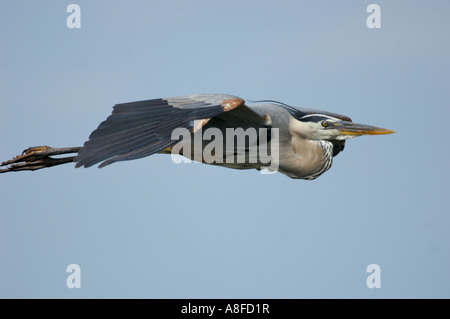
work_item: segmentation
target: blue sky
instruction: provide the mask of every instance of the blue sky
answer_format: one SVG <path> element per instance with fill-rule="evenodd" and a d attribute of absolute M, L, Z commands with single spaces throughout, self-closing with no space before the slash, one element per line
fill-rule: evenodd
<path fill-rule="evenodd" d="M 57 147 L 82 145 L 92 131 L 110 114 L 113 104 L 137 100 L 200 93 L 228 93 L 250 100 L 272 99 L 298 106 L 328 110 L 350 116 L 354 121 L 396 130 L 396 135 L 362 137 L 348 141 L 344 152 L 337 156 L 331 169 L 315 181 L 292 180 L 281 174 L 267 175 L 199 164 L 173 164 L 169 156 L 158 155 L 101 168 L 75 169 L 71 164 L 34 172 L 2 174 L 0 180 L 0 298 L 450 298 L 450 263 L 448 137 L 450 66 L 449 24 L 446 16 L 450 9 L 448 1 L 282 1 L 77 1 L 81 9 L 81 29 L 67 29 L 66 22 L 68 1 L 3 1 L 0 5 L 0 160 L 7 160 L 29 146 L 46 145 Z M 70 289 L 66 285 L 66 266 L 77 263 L 81 269 L 81 289 Z M 367 266 L 374 263 L 381 266 L 381 289 L 370 289 L 366 286 Z M 366 6 L 376 2 L 381 8 L 381 29 L 368 29 Z"/>

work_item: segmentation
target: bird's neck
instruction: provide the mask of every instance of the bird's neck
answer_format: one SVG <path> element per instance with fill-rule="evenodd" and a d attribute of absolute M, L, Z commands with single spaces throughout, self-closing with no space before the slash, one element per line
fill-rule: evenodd
<path fill-rule="evenodd" d="M 291 141 L 292 149 L 295 154 L 294 159 L 295 162 L 290 164 L 297 167 L 305 175 L 304 179 L 315 179 L 331 167 L 332 161 L 333 145 L 331 142 L 322 140 L 311 140 L 305 139 L 299 135 L 294 134 Z"/>

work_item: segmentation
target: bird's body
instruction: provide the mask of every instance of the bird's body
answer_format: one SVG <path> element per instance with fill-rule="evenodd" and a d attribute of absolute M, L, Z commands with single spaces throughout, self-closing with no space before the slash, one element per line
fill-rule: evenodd
<path fill-rule="evenodd" d="M 274 102 L 264 102 L 248 104 L 247 107 L 252 113 L 242 109 L 238 109 L 225 113 L 210 121 L 204 126 L 205 130 L 212 127 L 219 128 L 222 132 L 227 128 L 231 128 L 235 129 L 241 127 L 245 130 L 255 127 L 259 128 L 269 126 L 271 130 L 278 129 L 279 135 L 279 146 L 275 150 L 276 154 L 272 154 L 272 160 L 277 162 L 278 171 L 292 178 L 309 179 L 313 179 L 319 176 L 331 167 L 333 154 L 333 146 L 331 142 L 320 140 L 308 140 L 296 134 L 293 135 L 288 124 L 292 116 L 284 105 Z M 266 165 L 259 163 L 238 163 L 237 162 L 219 164 L 221 165 L 236 169 L 260 169 Z M 267 115 L 270 119 L 270 125 L 266 124 L 265 119 Z M 204 141 L 204 148 L 209 141 Z"/>
<path fill-rule="evenodd" d="M 303 179 L 315 179 L 331 167 L 333 159 L 344 147 L 345 139 L 365 134 L 388 134 L 392 131 L 371 126 L 355 124 L 346 116 L 328 112 L 294 107 L 274 101 L 263 101 L 248 103 L 236 96 L 220 94 L 201 94 L 187 96 L 141 101 L 116 105 L 111 116 L 94 131 L 75 159 L 77 167 L 83 166 L 88 167 L 102 161 L 101 167 L 119 161 L 135 159 L 158 153 L 173 153 L 176 146 L 179 154 L 211 164 L 224 166 L 237 169 L 261 169 L 268 166 L 258 159 L 252 158 L 252 147 L 259 149 L 263 141 L 267 141 L 266 146 L 271 150 L 270 157 L 271 163 L 276 165 L 278 171 L 292 178 Z M 204 153 L 213 138 L 205 139 L 204 134 L 209 130 L 221 134 L 223 141 L 220 145 L 222 152 L 215 151 L 215 161 L 211 162 L 204 158 Z M 230 140 L 227 129 L 244 132 L 256 129 L 257 135 L 245 135 L 245 144 L 229 144 Z M 191 134 L 189 139 L 173 139 L 173 132 L 177 129 L 183 129 Z M 245 161 L 236 161 L 240 153 L 245 155 Z M 277 136 L 277 148 L 273 148 L 275 131 Z M 195 147 L 195 140 L 201 140 L 201 148 Z M 231 157 L 234 161 L 226 161 Z M 267 135 L 262 136 L 260 131 Z"/>
<path fill-rule="evenodd" d="M 331 167 L 333 156 L 338 154 L 333 154 L 333 143 L 323 140 L 310 140 L 300 135 L 293 133 L 292 128 L 295 124 L 295 119 L 292 115 L 292 111 L 301 116 L 307 110 L 295 109 L 290 109 L 285 105 L 274 102 L 269 103 L 257 104 L 251 107 L 262 116 L 268 113 L 272 121 L 272 128 L 279 128 L 279 166 L 278 171 L 292 178 L 307 179 L 313 179 L 319 176 Z"/>

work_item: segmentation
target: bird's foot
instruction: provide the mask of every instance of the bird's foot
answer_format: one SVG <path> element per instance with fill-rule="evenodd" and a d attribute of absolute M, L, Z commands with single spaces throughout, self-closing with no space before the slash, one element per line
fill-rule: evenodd
<path fill-rule="evenodd" d="M 53 158 L 49 156 L 56 155 L 66 154 L 73 153 L 77 153 L 82 147 L 58 148 L 54 148 L 47 146 L 38 146 L 36 147 L 30 147 L 24 150 L 21 155 L 19 155 L 8 161 L 2 162 L 0 166 L 10 166 L 4 169 L 0 169 L 0 173 L 4 173 L 14 171 L 32 170 L 37 170 L 42 168 L 54 166 L 66 163 L 72 162 L 75 156 L 66 157 L 62 158 Z"/>

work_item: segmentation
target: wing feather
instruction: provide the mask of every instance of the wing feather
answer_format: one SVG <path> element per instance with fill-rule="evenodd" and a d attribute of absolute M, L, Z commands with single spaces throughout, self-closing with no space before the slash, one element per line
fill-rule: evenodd
<path fill-rule="evenodd" d="M 216 94 L 200 94 L 181 97 L 163 98 L 118 104 L 114 106 L 112 114 L 93 131 L 75 159 L 76 167 L 88 167 L 102 162 L 99 168 L 118 161 L 135 159 L 151 155 L 175 144 L 177 141 L 171 140 L 171 135 L 174 129 L 181 127 L 186 128 L 193 132 L 195 120 L 202 120 L 209 119 L 245 104 L 244 100 L 232 95 Z"/>

